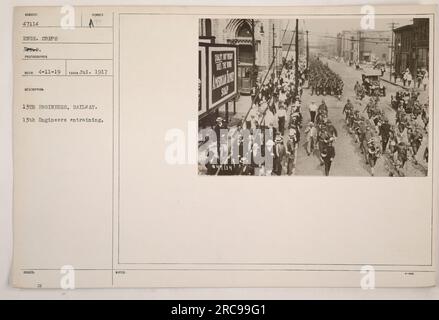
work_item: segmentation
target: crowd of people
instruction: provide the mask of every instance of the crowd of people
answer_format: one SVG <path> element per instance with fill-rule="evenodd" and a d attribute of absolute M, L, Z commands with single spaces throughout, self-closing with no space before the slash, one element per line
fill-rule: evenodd
<path fill-rule="evenodd" d="M 238 142 L 237 150 L 227 150 L 231 155 L 227 165 L 220 166 L 213 164 L 207 164 L 208 174 L 257 175 L 281 175 L 286 172 L 289 176 L 294 174 L 298 147 L 300 140 L 300 131 L 303 119 L 301 108 L 302 104 L 301 97 L 306 77 L 306 72 L 304 62 L 299 64 L 297 87 L 295 78 L 294 61 L 288 61 L 278 74 L 273 73 L 267 81 L 260 81 L 251 90 L 252 105 L 247 115 L 238 126 L 234 135 Z M 225 128 L 223 118 L 217 118 L 215 129 L 219 138 L 221 130 Z M 259 159 L 267 159 L 266 155 L 272 158 L 272 163 L 268 163 Z M 220 154 L 220 139 L 217 139 L 217 153 Z M 237 156 L 233 157 L 233 152 L 238 152 Z"/>
<path fill-rule="evenodd" d="M 403 86 L 412 87 L 412 86 L 421 89 L 421 88 L 425 91 L 427 88 L 429 81 L 429 76 L 428 71 L 424 68 L 417 68 L 416 72 L 417 73 L 413 74 L 412 73 L 408 67 L 404 72 L 400 73 L 401 74 L 393 73 L 393 74 L 395 81 L 396 82 L 398 78 L 402 81 Z"/>
<path fill-rule="evenodd" d="M 311 90 L 311 95 L 315 94 L 318 95 L 330 95 L 335 96 L 340 99 L 342 95 L 344 85 L 342 80 L 340 76 L 334 72 L 329 68 L 328 64 L 324 64 L 321 60 L 317 58 L 310 61 L 309 66 L 309 86 Z"/>
<path fill-rule="evenodd" d="M 395 124 L 390 123 L 379 103 L 379 98 L 375 97 L 371 97 L 363 110 L 355 109 L 349 98 L 343 109 L 347 127 L 350 133 L 354 135 L 356 143 L 359 143 L 361 153 L 365 155 L 365 161 L 370 167 L 371 171 L 371 175 L 374 175 L 374 168 L 377 161 L 381 155 L 385 155 L 389 162 L 389 174 L 401 176 L 405 174 L 405 166 L 410 156 L 414 163 L 417 163 L 417 157 L 423 138 L 423 133 L 424 129 L 420 127 L 415 117 L 402 117 L 401 114 L 405 112 L 401 104 L 400 110 L 396 114 Z M 423 156 L 424 160 L 428 162 L 428 148 L 425 148 Z"/>
<path fill-rule="evenodd" d="M 419 100 L 419 95 L 420 93 L 413 90 L 409 91 L 398 91 L 395 96 L 391 96 L 391 104 L 392 108 L 396 111 L 397 115 L 397 122 L 407 124 L 417 120 L 420 116 L 426 130 L 429 122 L 428 102 L 422 104 Z"/>
<path fill-rule="evenodd" d="M 325 175 L 329 175 L 335 156 L 335 142 L 338 136 L 336 128 L 329 118 L 328 106 L 323 98 L 318 105 L 313 99 L 306 109 L 309 113 L 309 121 L 304 124 L 302 94 L 307 82 L 310 95 L 327 95 L 341 96 L 343 89 L 343 80 L 318 58 L 310 61 L 308 70 L 303 62 L 299 63 L 298 80 L 295 79 L 294 61 L 285 62 L 281 72 L 271 74 L 268 81 L 259 80 L 251 92 L 252 105 L 247 114 L 237 126 L 234 137 L 238 143 L 238 148 L 234 150 L 228 149 L 229 158 L 224 165 L 206 164 L 208 174 L 253 175 L 295 175 L 298 150 L 302 134 L 305 140 L 303 146 L 308 156 L 312 155 L 317 157 Z M 396 111 L 394 124 L 390 122 L 380 102 L 380 95 L 372 95 L 367 102 L 363 104 L 364 88 L 357 82 L 354 89 L 357 99 L 353 102 L 348 98 L 342 111 L 344 115 L 347 129 L 359 146 L 359 152 L 363 154 L 365 163 L 369 166 L 371 175 L 375 175 L 375 168 L 378 158 L 384 157 L 391 175 L 404 175 L 407 161 L 411 158 L 415 165 L 428 123 L 428 103 L 422 105 L 419 100 L 419 92 L 403 90 L 391 97 L 391 105 Z M 219 117 L 214 128 L 218 139 L 215 150 L 219 156 L 221 150 L 220 141 L 224 140 L 221 129 L 227 129 L 227 124 Z M 428 148 L 424 148 L 422 158 L 428 161 Z M 423 120 L 424 126 L 420 126 L 419 118 Z M 267 164 L 268 157 L 273 161 Z"/>
<path fill-rule="evenodd" d="M 382 133 L 381 128 L 382 125 L 387 126 L 388 122 L 383 113 L 378 107 L 378 99 L 372 97 L 364 110 L 356 109 L 349 98 L 342 111 L 345 115 L 345 119 L 348 130 L 355 138 L 355 142 L 359 144 L 360 151 L 364 156 L 366 164 L 370 166 L 370 172 L 373 177 L 374 174 L 374 170 L 376 162 L 384 150 L 387 143 L 385 137 L 381 135 L 381 140 L 377 137 Z M 368 118 L 363 115 L 361 111 L 366 111 Z M 379 141 L 383 141 L 380 147 Z"/>
<path fill-rule="evenodd" d="M 299 75 L 297 91 L 295 87 L 294 61 L 285 64 L 285 69 L 280 76 L 271 78 L 268 83 L 253 89 L 251 93 L 253 104 L 244 123 L 237 130 L 244 128 L 252 130 L 259 129 L 266 129 L 275 142 L 266 151 L 272 152 L 273 162 L 273 171 L 268 170 L 264 164 L 253 164 L 251 169 L 246 171 L 250 174 L 269 175 L 295 174 L 296 162 L 303 124 L 302 103 L 301 98 L 307 74 L 314 80 L 320 79 L 326 79 L 321 94 L 325 94 L 328 89 L 328 94 L 341 95 L 343 83 L 340 77 L 319 60 L 311 60 L 307 71 L 303 62 L 299 64 Z M 328 117 L 328 107 L 324 99 L 318 107 L 314 101 L 309 105 L 310 121 L 303 130 L 306 140 L 306 149 L 308 156 L 316 151 L 321 164 L 325 169 L 325 175 L 329 175 L 330 168 L 335 156 L 335 150 L 334 143 L 337 137 L 337 130 Z M 250 150 L 261 145 L 252 143 Z M 252 131 L 251 141 L 256 140 Z M 316 93 L 320 94 L 319 88 Z M 260 135 L 262 131 L 258 131 Z"/>
<path fill-rule="evenodd" d="M 327 177 L 329 174 L 332 163 L 335 157 L 335 150 L 334 143 L 338 135 L 336 128 L 328 117 L 328 107 L 324 99 L 321 103 L 318 107 L 313 100 L 309 106 L 310 120 L 305 130 L 306 138 L 306 151 L 308 156 L 314 153 L 314 150 L 318 149 L 318 154 L 321 166 L 323 164 L 325 168 L 324 172 Z"/>

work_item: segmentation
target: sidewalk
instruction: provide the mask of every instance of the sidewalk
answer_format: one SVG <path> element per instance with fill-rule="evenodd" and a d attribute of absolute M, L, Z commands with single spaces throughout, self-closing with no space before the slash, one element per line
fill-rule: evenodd
<path fill-rule="evenodd" d="M 420 92 L 419 100 L 422 102 L 426 102 L 428 98 L 429 92 L 429 90 L 428 85 L 425 91 L 424 88 L 422 83 L 418 89 L 416 81 L 412 81 L 410 86 L 406 85 L 406 86 L 403 85 L 403 81 L 402 80 L 398 78 L 396 82 L 395 81 L 393 77 L 392 76 L 392 80 L 389 80 L 389 73 L 387 70 L 381 78 L 381 80 L 392 85 L 397 86 L 405 90 L 413 90 L 413 89 L 418 92 Z"/>
<path fill-rule="evenodd" d="M 393 75 L 389 81 L 390 78 L 389 71 L 386 71 L 382 77 L 380 79 L 386 82 L 400 87 L 406 90 L 414 89 L 417 91 L 424 91 L 422 83 L 418 89 L 417 84 L 417 82 L 416 81 L 412 81 L 410 86 L 409 87 L 406 83 L 406 86 L 404 86 L 403 81 L 399 78 L 395 81 Z M 428 86 L 427 89 L 426 91 L 428 91 Z"/>
<path fill-rule="evenodd" d="M 236 114 L 234 114 L 233 109 L 233 102 L 229 103 L 229 120 L 228 124 L 230 128 L 237 125 L 243 120 L 249 109 L 251 105 L 251 98 L 248 94 L 248 96 L 244 95 L 240 95 L 239 99 L 236 102 Z M 225 112 L 224 107 L 221 107 L 219 113 L 221 117 L 225 118 Z"/>

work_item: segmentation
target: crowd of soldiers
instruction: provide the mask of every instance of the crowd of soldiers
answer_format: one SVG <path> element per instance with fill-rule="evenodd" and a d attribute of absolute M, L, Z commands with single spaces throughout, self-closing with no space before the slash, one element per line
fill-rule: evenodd
<path fill-rule="evenodd" d="M 334 143 L 338 135 L 336 128 L 328 117 L 328 107 L 324 99 L 316 109 L 316 105 L 313 100 L 309 108 L 310 116 L 311 120 L 308 124 L 305 130 L 306 138 L 306 147 L 307 155 L 309 156 L 314 153 L 314 150 L 318 149 L 318 155 L 320 162 L 320 164 L 325 166 L 325 175 L 328 176 L 330 171 L 331 166 L 335 156 L 335 150 Z"/>
<path fill-rule="evenodd" d="M 343 92 L 343 88 L 344 84 L 340 76 L 331 70 L 328 66 L 328 64 L 324 64 L 321 60 L 317 58 L 310 61 L 309 66 L 309 86 L 311 89 L 311 95 L 315 94 L 318 95 L 329 95 L 336 96 L 339 100 L 341 97 Z"/>
<path fill-rule="evenodd" d="M 251 92 L 252 106 L 247 115 L 238 126 L 234 136 L 238 143 L 237 150 L 226 150 L 230 155 L 226 164 L 207 164 L 207 174 L 230 175 L 280 175 L 284 174 L 291 175 L 295 174 L 297 154 L 303 126 L 302 104 L 301 98 L 307 75 L 307 71 L 303 62 L 299 64 L 299 75 L 297 91 L 295 87 L 295 80 L 294 63 L 292 61 L 285 63 L 282 73 L 277 76 L 273 76 L 266 82 L 252 88 Z M 328 116 L 328 107 L 324 98 L 318 106 L 313 101 L 309 107 L 311 121 L 306 124 L 303 132 L 306 139 L 306 151 L 308 155 L 316 155 L 324 169 L 325 175 L 329 175 L 330 169 L 335 156 L 335 150 L 334 143 L 337 137 L 337 131 Z M 312 93 L 323 94 L 341 95 L 343 86 L 340 77 L 319 60 L 311 60 L 309 72 L 309 83 Z M 214 128 L 217 136 L 216 152 L 219 156 L 221 150 L 220 141 L 225 139 L 221 135 L 221 129 L 226 129 L 226 125 L 223 119 L 218 117 Z M 267 151 L 273 160 L 271 168 L 264 162 L 256 161 L 257 158 L 265 158 Z M 237 152 L 238 156 L 233 158 L 233 152 Z"/>
<path fill-rule="evenodd" d="M 406 164 L 410 156 L 415 164 L 417 163 L 416 157 L 419 151 L 423 138 L 423 130 L 415 120 L 417 118 L 405 117 L 400 116 L 404 111 L 402 107 L 396 114 L 395 124 L 390 124 L 389 120 L 379 105 L 379 97 L 371 97 L 363 110 L 355 109 L 353 103 L 348 99 L 343 109 L 347 127 L 350 133 L 354 135 L 356 143 L 359 143 L 361 153 L 364 154 L 366 164 L 370 165 L 371 171 L 371 175 L 374 175 L 374 168 L 378 158 L 382 155 L 386 155 L 390 175 L 404 175 Z M 426 148 L 423 156 L 426 162 L 428 158 L 428 148 Z M 367 117 L 362 114 L 366 113 Z"/>
<path fill-rule="evenodd" d="M 366 164 L 370 166 L 371 174 L 373 177 L 375 165 L 382 152 L 384 151 L 388 141 L 384 136 L 381 136 L 382 140 L 378 138 L 378 132 L 382 133 L 380 129 L 382 125 L 387 126 L 388 120 L 384 117 L 384 113 L 378 108 L 378 100 L 372 97 L 363 112 L 367 111 L 368 119 L 362 115 L 360 110 L 355 108 L 349 98 L 342 111 L 345 115 L 345 119 L 348 130 L 355 138 L 355 142 L 360 144 L 360 152 L 364 155 Z M 382 142 L 380 147 L 380 141 Z"/>
<path fill-rule="evenodd" d="M 308 156 L 315 155 L 323 166 L 325 175 L 329 174 L 335 155 L 334 144 L 337 138 L 337 131 L 328 116 L 328 107 L 324 99 L 317 106 L 313 100 L 308 107 L 310 122 L 303 124 L 303 108 L 301 98 L 308 73 L 310 93 L 319 95 L 331 94 L 340 96 L 344 87 L 340 77 L 319 60 L 315 59 L 310 62 L 308 70 L 300 63 L 298 85 L 296 89 L 294 63 L 286 64 L 281 73 L 272 75 L 268 81 L 262 81 L 251 90 L 252 105 L 247 114 L 237 126 L 234 136 L 238 143 L 237 150 L 225 150 L 229 157 L 226 164 L 207 164 L 207 174 L 254 175 L 293 175 L 296 170 L 296 159 L 302 132 L 305 138 L 305 148 Z M 380 104 L 380 95 L 371 96 L 366 104 L 355 99 L 354 103 L 348 98 L 343 110 L 348 131 L 359 145 L 359 150 L 364 156 L 365 163 L 369 166 L 371 175 L 375 175 L 375 166 L 379 158 L 383 157 L 391 175 L 404 176 L 407 161 L 411 158 L 415 164 L 428 123 L 428 103 L 423 105 L 419 101 L 419 93 L 414 92 L 400 91 L 391 100 L 391 105 L 396 111 L 395 122 L 391 124 Z M 219 142 L 223 139 L 220 130 L 228 127 L 220 116 L 216 121 L 215 130 L 218 140 L 215 150 L 219 156 L 222 147 Z M 257 159 L 265 159 L 266 153 L 272 160 L 271 165 Z M 428 148 L 424 148 L 423 160 L 428 161 Z M 425 127 L 419 125 L 418 117 L 421 117 Z"/>
<path fill-rule="evenodd" d="M 391 96 L 391 105 L 393 109 L 397 112 L 397 122 L 400 123 L 408 124 L 411 122 L 416 121 L 420 116 L 424 124 L 424 128 L 426 131 L 429 121 L 428 102 L 423 104 L 419 101 L 419 92 L 413 91 L 398 91 L 395 96 Z"/>

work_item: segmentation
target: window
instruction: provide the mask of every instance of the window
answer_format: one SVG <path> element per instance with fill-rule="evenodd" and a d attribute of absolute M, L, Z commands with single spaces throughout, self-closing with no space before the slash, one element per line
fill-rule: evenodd
<path fill-rule="evenodd" d="M 248 23 L 243 23 L 240 27 L 237 32 L 237 37 L 251 37 L 252 35 L 250 25 L 249 27 Z"/>
<path fill-rule="evenodd" d="M 426 48 L 418 48 L 417 51 L 417 59 L 418 57 L 417 63 L 417 67 L 421 68 L 425 67 L 426 69 L 428 66 L 428 58 L 429 60 L 428 53 L 428 49 Z"/>
<path fill-rule="evenodd" d="M 252 46 L 248 45 L 240 45 L 239 48 L 239 62 L 242 63 L 252 63 L 253 59 L 253 53 Z"/>
<path fill-rule="evenodd" d="M 206 19 L 205 22 L 205 36 L 212 36 L 212 26 L 211 19 Z"/>
<path fill-rule="evenodd" d="M 212 26 L 211 19 L 201 19 L 199 25 L 199 32 L 200 36 L 206 36 L 211 37 L 212 35 Z"/>

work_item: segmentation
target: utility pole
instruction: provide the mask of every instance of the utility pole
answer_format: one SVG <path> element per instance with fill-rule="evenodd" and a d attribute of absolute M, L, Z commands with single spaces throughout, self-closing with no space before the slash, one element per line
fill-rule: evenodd
<path fill-rule="evenodd" d="M 276 63 L 277 65 L 276 56 L 275 38 L 275 26 L 273 22 L 272 27 L 272 51 L 274 63 L 274 67 L 273 69 L 275 77 L 276 75 Z"/>
<path fill-rule="evenodd" d="M 306 70 L 308 70 L 309 62 L 309 40 L 308 36 L 309 32 L 310 31 L 306 30 Z"/>
<path fill-rule="evenodd" d="M 391 81 L 392 74 L 394 61 L 393 57 L 394 55 L 394 47 L 395 49 L 394 40 L 394 28 L 396 24 L 397 23 L 393 22 L 391 24 L 391 43 L 390 47 L 391 51 L 390 60 L 390 68 L 389 77 L 389 81 Z"/>
<path fill-rule="evenodd" d="M 412 57 L 414 56 L 414 62 L 412 65 L 412 67 L 413 71 L 411 71 L 413 80 L 414 88 L 416 87 L 417 76 L 418 60 L 418 52 L 417 48 L 418 44 L 417 39 L 417 34 L 416 30 L 414 30 L 413 35 L 413 43 L 414 45 L 412 49 L 414 54 Z"/>
<path fill-rule="evenodd" d="M 251 19 L 251 26 L 252 46 L 252 63 L 251 82 L 251 87 L 253 87 L 257 84 L 255 82 L 256 78 L 256 51 L 255 32 L 255 23 L 254 19 Z"/>
<path fill-rule="evenodd" d="M 298 19 L 296 19 L 295 36 L 295 96 L 299 95 L 298 94 L 299 76 L 299 62 L 298 64 L 299 56 L 299 40 L 298 33 L 299 35 L 298 28 Z"/>

